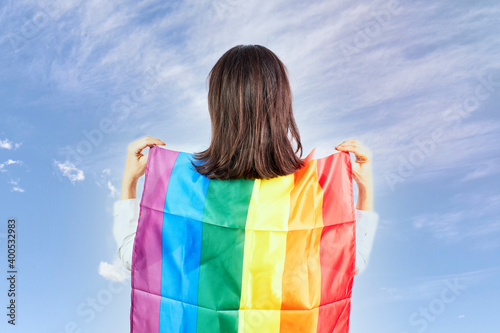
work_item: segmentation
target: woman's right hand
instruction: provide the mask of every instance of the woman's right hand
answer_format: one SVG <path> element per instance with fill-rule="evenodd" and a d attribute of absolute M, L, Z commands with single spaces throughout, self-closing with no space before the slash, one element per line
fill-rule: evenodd
<path fill-rule="evenodd" d="M 352 165 L 353 178 L 358 186 L 358 199 L 356 207 L 358 209 L 368 211 L 373 211 L 373 187 L 372 164 L 372 154 L 370 150 L 364 146 L 356 139 L 351 139 L 343 142 L 335 147 L 336 150 L 345 151 L 354 153 L 356 158 L 354 163 Z"/>
<path fill-rule="evenodd" d="M 122 183 L 121 200 L 136 198 L 136 187 L 138 179 L 145 174 L 146 164 L 147 166 L 148 153 L 142 155 L 142 150 L 148 147 L 159 145 L 166 145 L 163 141 L 157 138 L 147 136 L 132 142 L 128 145 L 125 169 L 123 174 Z"/>
<path fill-rule="evenodd" d="M 355 162 L 352 166 L 353 172 L 353 177 L 359 187 L 371 186 L 373 184 L 372 171 L 372 154 L 370 150 L 364 146 L 356 139 L 350 139 L 343 142 L 335 147 L 336 150 L 345 151 L 354 153 L 355 157 L 356 157 Z"/>

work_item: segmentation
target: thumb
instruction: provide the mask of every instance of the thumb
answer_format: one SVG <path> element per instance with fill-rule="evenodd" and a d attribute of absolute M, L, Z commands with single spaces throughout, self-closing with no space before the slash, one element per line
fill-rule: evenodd
<path fill-rule="evenodd" d="M 146 152 L 148 153 L 142 155 L 139 159 L 139 163 L 142 165 L 145 165 L 147 163 L 149 152 Z"/>

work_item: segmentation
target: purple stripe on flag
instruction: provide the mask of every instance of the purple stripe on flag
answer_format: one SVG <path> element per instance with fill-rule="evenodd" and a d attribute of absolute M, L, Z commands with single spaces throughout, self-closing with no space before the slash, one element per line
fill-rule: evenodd
<path fill-rule="evenodd" d="M 131 298 L 132 308 L 130 317 L 131 325 L 131 333 L 151 333 L 159 331 L 160 304 L 161 300 L 162 238 L 157 236 L 162 234 L 165 198 L 171 173 L 179 152 L 170 150 L 164 151 L 158 147 L 152 147 L 149 151 L 149 155 L 145 175 L 144 191 L 140 205 L 141 209 L 136 236 L 134 240 L 132 278 L 132 294 Z M 171 154 L 168 158 L 151 158 L 158 153 Z M 145 307 L 134 307 L 134 300 Z M 144 301 L 143 297 L 149 297 L 150 301 Z M 147 295 L 141 291 L 152 293 L 153 295 Z M 142 204 L 148 202 L 148 207 Z M 148 223 L 147 227 L 142 225 Z"/>

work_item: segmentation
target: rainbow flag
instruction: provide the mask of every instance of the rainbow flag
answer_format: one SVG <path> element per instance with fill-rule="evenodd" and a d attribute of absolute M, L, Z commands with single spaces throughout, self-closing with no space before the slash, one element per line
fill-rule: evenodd
<path fill-rule="evenodd" d="M 212 180 L 198 173 L 191 165 L 191 160 L 196 164 L 192 154 L 158 147 L 150 147 L 137 231 L 134 243 L 132 265 L 132 288 L 130 321 L 132 333 L 177 332 L 227 333 L 238 332 L 272 333 L 277 332 L 348 332 L 355 257 L 355 222 L 353 198 L 351 160 L 348 152 L 341 152 L 319 159 L 312 158 L 315 148 L 306 158 L 306 165 L 293 174 L 269 179 Z"/>

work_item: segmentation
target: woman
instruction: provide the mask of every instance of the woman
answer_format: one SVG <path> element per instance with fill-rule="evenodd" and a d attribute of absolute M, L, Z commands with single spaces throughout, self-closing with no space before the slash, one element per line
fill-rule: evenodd
<path fill-rule="evenodd" d="M 292 96 L 285 66 L 273 52 L 261 45 L 238 45 L 227 51 L 218 61 L 209 74 L 209 82 L 208 103 L 211 120 L 212 135 L 210 147 L 202 152 L 193 154 L 203 163 L 193 164 L 198 172 L 212 179 L 235 179 L 239 178 L 252 179 L 258 178 L 265 179 L 292 174 L 305 164 L 296 154 L 302 147 L 292 108 Z M 125 267 L 130 271 L 131 267 L 133 244 L 139 216 L 139 201 L 136 197 L 137 180 L 145 174 L 148 154 L 141 154 L 145 148 L 157 145 L 166 145 L 161 139 L 146 136 L 129 144 L 125 168 L 122 181 L 121 197 L 114 205 L 114 236 L 119 248 L 119 255 Z M 373 185 L 371 152 L 354 138 L 335 146 L 336 150 L 354 153 L 356 159 L 353 165 L 353 176 L 358 188 L 358 197 L 356 207 L 356 275 L 366 267 L 379 215 L 373 211 Z M 292 140 L 296 141 L 297 149 L 293 151 Z"/>

